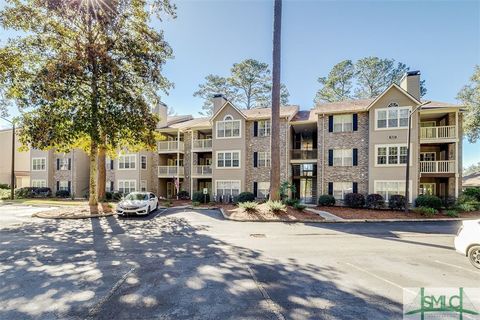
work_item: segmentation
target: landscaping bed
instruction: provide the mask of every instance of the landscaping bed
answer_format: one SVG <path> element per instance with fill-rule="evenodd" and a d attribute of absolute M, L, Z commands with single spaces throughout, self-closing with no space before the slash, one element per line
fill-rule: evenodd
<path fill-rule="evenodd" d="M 110 216 L 115 214 L 114 207 L 112 204 L 107 203 L 103 203 L 98 205 L 97 209 L 98 213 L 91 213 L 90 206 L 87 204 L 72 206 L 63 206 L 56 209 L 51 210 L 51 209 L 33 214 L 33 218 L 34 217 L 49 219 L 79 219 L 101 217 L 105 217 Z"/>
<path fill-rule="evenodd" d="M 257 210 L 253 212 L 249 212 L 235 205 L 227 204 L 217 204 L 216 207 L 223 209 L 225 216 L 231 220 L 244 221 L 286 221 L 284 222 L 293 221 L 320 221 L 325 220 L 317 214 L 306 211 L 301 211 L 286 205 L 286 211 L 272 212 L 266 203 L 262 203 L 257 205 Z"/>

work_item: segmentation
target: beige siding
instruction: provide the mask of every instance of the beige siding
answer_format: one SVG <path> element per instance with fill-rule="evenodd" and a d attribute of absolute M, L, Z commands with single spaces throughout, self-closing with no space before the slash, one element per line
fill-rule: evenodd
<path fill-rule="evenodd" d="M 12 130 L 10 129 L 0 131 L 0 144 L 2 152 L 0 154 L 0 184 L 10 184 L 11 180 L 11 166 L 12 134 Z M 21 146 L 18 136 L 18 132 L 17 132 L 15 144 L 15 174 L 17 187 L 25 187 L 30 185 L 30 151 L 18 151 Z"/>

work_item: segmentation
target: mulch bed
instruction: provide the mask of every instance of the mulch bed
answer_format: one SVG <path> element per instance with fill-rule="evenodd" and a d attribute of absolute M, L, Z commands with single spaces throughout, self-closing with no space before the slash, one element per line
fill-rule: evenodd
<path fill-rule="evenodd" d="M 344 207 L 334 206 L 336 207 L 317 207 L 318 211 L 319 210 L 325 211 L 345 219 L 415 219 L 428 219 L 449 218 L 453 217 L 447 216 L 444 212 L 440 212 L 432 217 L 428 217 L 411 211 L 407 214 L 403 211 L 384 210 L 364 209 L 359 209 Z M 471 212 L 459 213 L 458 216 L 460 218 L 467 218 L 476 219 L 480 218 L 480 211 Z"/>
<path fill-rule="evenodd" d="M 81 219 L 88 218 L 105 217 L 109 216 L 114 215 L 114 206 L 107 204 L 98 204 L 97 208 L 97 212 L 91 212 L 89 205 L 73 206 L 68 206 L 60 207 L 56 209 L 39 212 L 32 215 L 34 217 L 49 219 Z"/>
<path fill-rule="evenodd" d="M 320 221 L 325 220 L 317 214 L 306 211 L 300 211 L 295 209 L 291 207 L 287 207 L 287 211 L 285 212 L 274 213 L 269 211 L 267 204 L 259 204 L 257 212 L 247 212 L 241 208 L 234 205 L 226 204 L 219 204 L 215 207 L 222 208 L 225 214 L 228 218 L 233 220 L 252 221 L 292 221 L 313 220 Z"/>

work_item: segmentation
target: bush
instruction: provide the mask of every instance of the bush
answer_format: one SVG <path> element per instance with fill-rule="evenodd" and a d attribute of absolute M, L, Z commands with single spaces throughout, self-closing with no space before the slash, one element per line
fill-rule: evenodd
<path fill-rule="evenodd" d="M 415 212 L 425 216 L 430 217 L 438 213 L 438 210 L 434 208 L 420 206 L 413 209 L 414 211 Z"/>
<path fill-rule="evenodd" d="M 189 195 L 188 191 L 184 190 L 180 190 L 182 191 L 179 191 L 177 195 L 178 199 L 183 200 L 188 200 L 190 199 L 190 195 Z"/>
<path fill-rule="evenodd" d="M 111 192 L 107 192 L 109 191 L 105 192 L 105 199 L 108 200 L 112 200 L 113 198 L 113 193 Z"/>
<path fill-rule="evenodd" d="M 294 209 L 299 210 L 297 211 L 301 211 L 305 210 L 306 206 L 307 205 L 301 204 L 297 202 L 298 203 L 296 203 L 293 205 Z"/>
<path fill-rule="evenodd" d="M 457 204 L 457 208 L 462 211 L 471 211 L 480 210 L 480 201 L 477 201 L 475 197 L 471 195 L 466 194 L 462 194 L 458 199 Z"/>
<path fill-rule="evenodd" d="M 255 197 L 253 193 L 249 192 L 243 192 L 236 196 L 234 201 L 235 203 L 250 202 L 255 201 Z"/>
<path fill-rule="evenodd" d="M 442 203 L 445 208 L 450 209 L 455 208 L 457 201 L 458 200 L 454 197 L 447 197 L 442 199 Z"/>
<path fill-rule="evenodd" d="M 0 184 L 0 189 L 10 189 L 10 186 L 7 184 Z"/>
<path fill-rule="evenodd" d="M 284 200 L 284 204 L 288 205 L 289 206 L 294 206 L 300 202 L 298 201 L 300 200 L 296 199 L 289 198 Z"/>
<path fill-rule="evenodd" d="M 445 212 L 447 216 L 452 217 L 458 217 L 458 211 L 456 210 L 451 209 L 449 210 L 448 210 Z"/>
<path fill-rule="evenodd" d="M 50 188 L 27 187 L 23 187 L 15 190 L 15 198 L 19 199 L 26 198 L 44 197 L 48 197 L 52 195 L 51 190 Z"/>
<path fill-rule="evenodd" d="M 404 195 L 392 195 L 389 200 L 389 201 L 388 205 L 390 209 L 395 210 L 403 210 L 405 209 L 407 205 L 407 201 Z"/>
<path fill-rule="evenodd" d="M 115 192 L 113 193 L 112 194 L 112 200 L 116 201 L 120 201 L 122 199 L 123 195 L 123 193 L 119 192 Z"/>
<path fill-rule="evenodd" d="M 286 211 L 286 206 L 280 201 L 270 201 L 272 200 L 266 202 L 266 203 L 270 210 L 271 211 L 275 213 L 277 213 L 281 211 Z"/>
<path fill-rule="evenodd" d="M 320 206 L 331 206 L 335 205 L 335 198 L 331 195 L 322 195 L 319 197 L 318 204 Z"/>
<path fill-rule="evenodd" d="M 67 190 L 57 190 L 55 194 L 56 197 L 61 198 L 66 198 L 70 197 L 70 192 Z"/>
<path fill-rule="evenodd" d="M 0 189 L 0 200 L 5 200 L 10 199 L 11 194 L 10 190 L 6 189 Z"/>
<path fill-rule="evenodd" d="M 240 202 L 238 206 L 244 210 L 248 212 L 253 212 L 257 211 L 257 209 L 258 203 L 254 201 L 248 201 L 244 202 Z"/>
<path fill-rule="evenodd" d="M 202 191 L 197 191 L 192 194 L 192 201 L 202 203 L 209 203 L 210 201 L 210 195 L 208 194 L 204 195 Z"/>
<path fill-rule="evenodd" d="M 384 207 L 385 203 L 385 201 L 383 197 L 379 194 L 368 194 L 366 198 L 366 207 L 373 209 L 380 209 Z"/>
<path fill-rule="evenodd" d="M 457 209 L 462 212 L 469 212 L 477 210 L 476 206 L 474 204 L 470 203 L 462 203 L 457 206 Z"/>
<path fill-rule="evenodd" d="M 474 198 L 478 201 L 480 201 L 480 187 L 473 187 L 471 188 L 467 188 L 463 193 L 464 195 L 473 197 Z"/>
<path fill-rule="evenodd" d="M 363 194 L 357 193 L 347 193 L 344 198 L 344 202 L 348 207 L 355 208 L 360 208 L 365 206 L 365 198 Z"/>
<path fill-rule="evenodd" d="M 415 202 L 415 206 L 418 207 L 422 207 L 433 208 L 437 210 L 439 210 L 442 206 L 442 201 L 439 197 L 432 195 L 421 195 L 416 198 Z"/>
<path fill-rule="evenodd" d="M 192 205 L 193 207 L 197 207 L 200 206 L 201 203 L 197 201 L 192 201 Z"/>

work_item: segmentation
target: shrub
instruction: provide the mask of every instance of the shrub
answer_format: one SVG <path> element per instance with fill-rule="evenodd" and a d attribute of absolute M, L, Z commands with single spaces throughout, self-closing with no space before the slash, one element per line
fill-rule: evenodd
<path fill-rule="evenodd" d="M 11 194 L 10 190 L 6 189 L 0 189 L 0 200 L 5 200 L 10 199 Z"/>
<path fill-rule="evenodd" d="M 235 197 L 235 201 L 233 202 L 239 203 L 246 202 L 250 202 L 255 201 L 255 197 L 253 193 L 249 192 L 242 192 L 237 196 Z"/>
<path fill-rule="evenodd" d="M 0 189 L 10 189 L 10 186 L 7 184 L 0 184 Z"/>
<path fill-rule="evenodd" d="M 413 209 L 414 211 L 415 212 L 425 216 L 430 217 L 438 213 L 438 210 L 434 208 L 420 206 Z"/>
<path fill-rule="evenodd" d="M 480 201 L 480 187 L 471 187 L 473 188 L 468 188 L 462 193 L 465 195 L 473 197 L 478 201 Z"/>
<path fill-rule="evenodd" d="M 389 201 L 388 205 L 390 209 L 395 210 L 403 210 L 405 209 L 407 205 L 407 201 L 404 195 L 392 195 L 389 200 Z"/>
<path fill-rule="evenodd" d="M 379 194 L 368 194 L 366 198 L 366 207 L 374 209 L 380 209 L 384 207 L 385 203 L 384 197 Z"/>
<path fill-rule="evenodd" d="M 331 195 L 322 195 L 319 197 L 318 204 L 320 206 L 331 206 L 335 205 L 335 198 Z"/>
<path fill-rule="evenodd" d="M 462 194 L 458 199 L 457 204 L 457 208 L 458 208 L 462 211 L 471 211 L 480 210 L 480 201 L 477 201 L 475 197 L 471 195 Z M 465 209 L 470 209 L 468 210 Z"/>
<path fill-rule="evenodd" d="M 415 206 L 418 207 L 424 207 L 433 208 L 437 210 L 439 210 L 442 206 L 442 201 L 439 197 L 432 195 L 421 195 L 416 198 L 415 202 Z"/>
<path fill-rule="evenodd" d="M 257 211 L 257 209 L 258 203 L 254 201 L 248 201 L 244 202 L 240 202 L 238 206 L 244 210 L 248 212 L 253 212 Z"/>
<path fill-rule="evenodd" d="M 123 195 L 123 193 L 119 192 L 115 192 L 113 193 L 112 194 L 112 200 L 116 201 L 120 201 L 122 199 Z"/>
<path fill-rule="evenodd" d="M 286 211 L 286 206 L 280 201 L 270 201 L 272 200 L 266 202 L 266 203 L 270 210 L 271 211 L 275 213 L 277 213 L 281 211 Z"/>
<path fill-rule="evenodd" d="M 202 191 L 197 191 L 192 194 L 192 201 L 203 203 L 209 203 L 210 201 L 210 195 L 208 194 L 204 195 Z"/>
<path fill-rule="evenodd" d="M 107 192 L 109 191 L 105 192 L 105 199 L 108 200 L 112 200 L 113 198 L 113 193 L 111 192 Z"/>
<path fill-rule="evenodd" d="M 293 205 L 294 209 L 299 210 L 297 211 L 301 211 L 305 210 L 306 206 L 307 205 L 301 204 L 297 202 L 298 203 L 296 203 Z"/>
<path fill-rule="evenodd" d="M 189 195 L 188 191 L 184 190 L 180 190 L 182 191 L 179 191 L 177 195 L 178 199 L 183 200 L 188 200 L 190 199 L 190 195 Z"/>
<path fill-rule="evenodd" d="M 299 200 L 297 199 L 287 198 L 289 199 L 285 199 L 284 202 L 286 205 L 290 206 L 294 206 L 299 203 Z"/>
<path fill-rule="evenodd" d="M 196 207 L 200 206 L 201 203 L 197 201 L 192 201 L 192 206 Z"/>
<path fill-rule="evenodd" d="M 70 192 L 67 190 L 57 190 L 55 194 L 56 197 L 61 198 L 66 198 L 70 197 Z"/>
<path fill-rule="evenodd" d="M 355 193 L 347 193 L 344 198 L 344 202 L 348 207 L 355 208 L 360 208 L 365 206 L 365 198 L 363 194 Z"/>
<path fill-rule="evenodd" d="M 458 204 L 474 202 L 476 201 L 476 198 L 473 196 L 465 194 L 463 194 L 458 197 L 457 202 Z"/>
<path fill-rule="evenodd" d="M 447 197 L 442 199 L 442 203 L 445 208 L 450 209 L 455 208 L 457 201 L 458 200 L 454 197 Z"/>
<path fill-rule="evenodd" d="M 447 216 L 452 217 L 458 217 L 458 211 L 456 210 L 451 209 L 449 210 L 448 210 L 445 212 Z"/>
<path fill-rule="evenodd" d="M 470 203 L 462 203 L 457 206 L 457 209 L 462 212 L 469 212 L 477 210 L 476 206 L 474 204 Z"/>
<path fill-rule="evenodd" d="M 15 190 L 15 198 L 19 199 L 26 198 L 43 197 L 47 197 L 51 196 L 51 188 L 24 187 Z"/>

